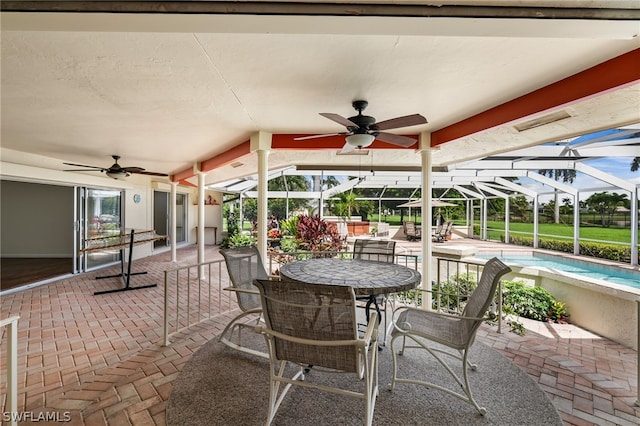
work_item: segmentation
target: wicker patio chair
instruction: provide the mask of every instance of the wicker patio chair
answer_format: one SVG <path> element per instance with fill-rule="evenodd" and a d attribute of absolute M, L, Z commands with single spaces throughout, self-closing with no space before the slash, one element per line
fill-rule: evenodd
<path fill-rule="evenodd" d="M 309 284 L 292 281 L 277 281 L 255 280 L 261 296 L 265 325 L 260 328 L 266 339 L 270 361 L 269 409 L 266 424 L 271 424 L 279 407 L 290 388 L 294 385 L 361 399 L 365 402 L 365 425 L 371 425 L 378 388 L 377 327 L 376 314 L 372 314 L 372 320 L 363 338 L 358 338 L 355 308 L 355 297 L 353 289 L 348 286 Z M 355 383 L 363 388 L 361 392 L 314 383 L 312 375 L 326 372 L 352 374 Z M 292 372 L 286 367 L 291 364 L 298 367 Z"/>
<path fill-rule="evenodd" d="M 235 293 L 241 313 L 232 319 L 225 328 L 218 339 L 222 343 L 237 350 L 267 358 L 268 354 L 242 346 L 242 328 L 250 328 L 252 333 L 254 325 L 258 324 L 261 318 L 262 308 L 259 291 L 253 284 L 254 279 L 270 279 L 264 266 L 259 252 L 256 246 L 249 246 L 239 248 L 219 250 L 224 258 L 232 286 L 223 289 Z"/>
<path fill-rule="evenodd" d="M 390 263 L 395 263 L 395 248 L 396 242 L 391 240 L 356 239 L 354 243 L 353 255 L 353 259 L 365 260 Z M 387 317 L 387 295 L 382 294 L 374 297 L 368 296 L 357 296 L 356 300 L 366 302 L 364 307 L 366 312 L 367 325 L 369 322 L 369 314 L 372 303 L 376 310 L 379 320 L 384 316 L 384 333 L 382 337 L 382 344 L 386 346 L 386 338 L 388 326 Z"/>
<path fill-rule="evenodd" d="M 468 379 L 468 367 L 475 371 L 477 367 L 468 360 L 469 351 L 474 341 L 476 333 L 482 322 L 486 319 L 485 315 L 494 297 L 500 278 L 512 270 L 496 258 L 493 258 L 486 263 L 476 289 L 470 297 L 461 315 L 458 316 L 411 307 L 400 307 L 393 312 L 393 319 L 398 314 L 397 320 L 392 321 L 393 327 L 391 345 L 393 356 L 393 376 L 390 390 L 394 388 L 396 383 L 410 383 L 444 391 L 467 402 L 475 407 L 481 415 L 486 414 L 486 409 L 478 405 L 473 396 Z M 415 378 L 417 372 L 412 372 L 411 378 L 398 378 L 398 355 L 402 355 L 407 348 L 424 349 L 435 358 L 447 370 L 462 389 L 462 392 L 454 391 L 446 387 Z M 444 355 L 462 362 L 463 380 L 459 377 L 445 360 Z M 402 339 L 402 346 L 398 354 L 393 350 L 397 339 Z M 414 342 L 408 344 L 407 338 Z"/>

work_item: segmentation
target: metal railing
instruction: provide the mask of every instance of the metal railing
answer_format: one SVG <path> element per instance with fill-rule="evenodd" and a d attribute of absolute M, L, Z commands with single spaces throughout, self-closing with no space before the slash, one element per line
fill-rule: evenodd
<path fill-rule="evenodd" d="M 10 417 L 8 424 L 13 425 L 17 425 L 17 400 L 18 387 L 17 380 L 18 376 L 17 357 L 17 352 L 18 322 L 19 316 L 13 316 L 6 319 L 0 320 L 0 328 L 7 326 L 7 352 L 6 357 L 7 361 L 6 368 L 6 398 L 5 407 L 2 413 L 9 413 Z"/>
<path fill-rule="evenodd" d="M 237 302 L 231 293 L 223 290 L 229 286 L 229 278 L 223 259 L 175 268 L 164 272 L 164 346 L 170 345 L 169 338 L 176 333 L 205 320 L 231 311 L 237 308 Z M 456 313 L 461 313 L 468 298 L 477 285 L 483 267 L 481 263 L 439 258 L 435 258 L 437 266 L 436 279 L 432 284 L 432 289 L 419 288 L 393 295 L 391 299 L 392 307 L 397 303 L 421 307 L 424 293 L 430 292 L 433 303 L 432 309 Z M 331 251 L 329 252 L 314 252 L 268 253 L 267 273 L 276 277 L 282 264 L 316 258 L 336 257 L 348 259 L 352 257 L 352 253 L 343 251 Z M 396 254 L 394 262 L 419 271 L 421 260 L 420 256 L 411 254 Z M 498 332 L 502 333 L 502 288 L 500 284 L 492 311 L 496 315 L 498 323 Z"/>
<path fill-rule="evenodd" d="M 235 297 L 223 289 L 229 285 L 229 279 L 224 260 L 213 261 L 190 265 L 164 271 L 164 280 L 163 345 L 168 347 L 170 337 L 176 333 L 203 321 L 237 308 Z"/>

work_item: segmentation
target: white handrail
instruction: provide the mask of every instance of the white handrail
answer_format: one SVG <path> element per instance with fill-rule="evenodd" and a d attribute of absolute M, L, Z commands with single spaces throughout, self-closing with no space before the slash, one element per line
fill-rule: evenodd
<path fill-rule="evenodd" d="M 17 393 L 18 389 L 17 380 L 18 375 L 17 366 L 17 342 L 18 330 L 17 328 L 19 316 L 13 316 L 6 319 L 0 320 L 0 327 L 8 326 L 7 333 L 7 376 L 6 403 L 4 411 L 10 413 L 10 419 L 9 424 L 13 426 L 17 424 Z"/>

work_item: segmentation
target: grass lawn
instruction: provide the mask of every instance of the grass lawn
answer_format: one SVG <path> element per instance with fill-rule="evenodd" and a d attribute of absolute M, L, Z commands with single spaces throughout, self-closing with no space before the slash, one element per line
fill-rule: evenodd
<path fill-rule="evenodd" d="M 580 226 L 580 238 L 582 239 L 623 243 L 629 244 L 631 236 L 631 231 L 629 228 L 625 229 L 621 228 L 610 228 L 587 226 Z M 573 226 L 568 226 L 564 224 L 554 224 L 544 223 L 539 225 L 538 231 L 541 236 L 567 238 L 573 238 Z M 488 231 L 490 239 L 499 239 L 504 233 L 504 222 L 489 221 L 487 225 L 489 229 Z M 510 232 L 516 234 L 516 233 L 533 234 L 533 224 L 529 223 L 515 223 L 511 222 L 509 228 Z"/>

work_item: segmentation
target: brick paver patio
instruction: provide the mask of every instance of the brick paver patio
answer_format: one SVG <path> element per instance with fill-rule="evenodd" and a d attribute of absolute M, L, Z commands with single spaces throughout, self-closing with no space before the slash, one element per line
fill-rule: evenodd
<path fill-rule="evenodd" d="M 69 425 L 165 425 L 165 409 L 173 381 L 189 358 L 200 346 L 216 336 L 233 315 L 223 314 L 182 331 L 171 337 L 171 346 L 162 346 L 163 287 L 94 296 L 94 291 L 120 287 L 122 283 L 116 279 L 95 281 L 95 277 L 119 272 L 119 266 L 75 276 L 1 297 L 2 318 L 19 314 L 19 411 L 24 417 L 55 416 L 50 420 L 67 420 Z M 528 330 L 524 337 L 506 330 L 500 335 L 494 327 L 484 325 L 478 334 L 478 340 L 493 347 L 518 365 L 539 383 L 557 408 L 566 425 L 640 425 L 640 409 L 634 406 L 637 396 L 637 352 L 568 324 L 549 324 L 523 320 Z M 163 284 L 163 270 L 176 268 L 167 252 L 134 262 L 134 270 L 146 270 L 149 274 L 132 277 L 132 286 L 152 283 Z M 196 248 L 191 246 L 178 251 L 179 265 L 196 264 Z M 6 333 L 2 330 L 2 408 L 5 400 Z M 206 260 L 221 259 L 217 247 L 209 246 L 206 253 Z M 52 421 L 36 424 L 56 424 Z M 21 424 L 36 423 L 24 420 Z"/>

